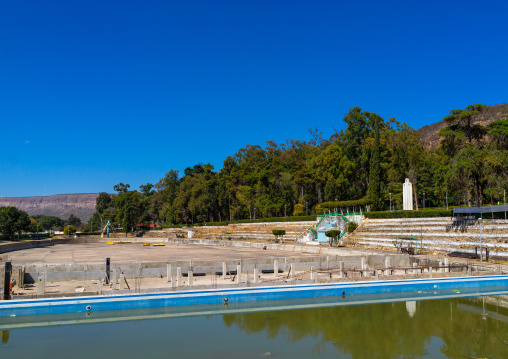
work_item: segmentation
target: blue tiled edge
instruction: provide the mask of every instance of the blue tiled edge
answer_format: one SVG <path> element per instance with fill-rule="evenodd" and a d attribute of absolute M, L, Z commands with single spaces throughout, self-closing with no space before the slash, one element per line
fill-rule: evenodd
<path fill-rule="evenodd" d="M 194 291 L 145 294 L 100 296 L 24 300 L 0 301 L 0 317 L 14 316 L 82 312 L 91 311 L 119 310 L 184 305 L 191 305 L 223 303 L 227 300 L 230 303 L 252 301 L 318 297 L 328 296 L 349 295 L 403 292 L 440 289 L 453 289 L 504 286 L 508 289 L 508 276 L 486 276 L 482 277 L 464 277 L 429 279 L 358 282 L 347 282 L 327 284 L 297 285 L 273 287 L 249 287 L 229 289 L 198 290 Z"/>

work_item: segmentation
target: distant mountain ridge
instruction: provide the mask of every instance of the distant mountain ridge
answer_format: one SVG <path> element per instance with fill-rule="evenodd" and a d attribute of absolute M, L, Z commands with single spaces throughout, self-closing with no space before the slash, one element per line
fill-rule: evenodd
<path fill-rule="evenodd" d="M 8 197 L 0 198 L 0 207 L 13 206 L 28 213 L 29 217 L 37 214 L 54 216 L 67 220 L 71 213 L 80 218 L 84 222 L 89 220 L 95 211 L 96 199 L 99 193 L 89 193 L 87 194 L 61 194 L 49 196 L 23 197 Z"/>
<path fill-rule="evenodd" d="M 424 126 L 418 130 L 420 137 L 424 144 L 427 149 L 437 148 L 440 144 L 442 139 L 438 134 L 440 130 L 447 126 L 442 119 L 441 121 L 428 125 Z M 495 121 L 500 120 L 504 120 L 508 115 L 508 103 L 491 106 L 485 111 L 473 118 L 473 123 L 478 123 L 484 126 L 486 126 Z"/>

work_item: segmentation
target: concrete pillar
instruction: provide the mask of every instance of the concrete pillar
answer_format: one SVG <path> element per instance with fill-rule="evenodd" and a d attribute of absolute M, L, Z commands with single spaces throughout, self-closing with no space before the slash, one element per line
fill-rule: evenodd
<path fill-rule="evenodd" d="M 125 281 L 125 277 L 123 273 L 120 273 L 119 278 L 119 288 L 120 290 L 124 290 Z"/>
<path fill-rule="evenodd" d="M 361 259 L 361 269 L 364 269 L 365 265 L 365 259 L 363 256 Z"/>
<path fill-rule="evenodd" d="M 19 288 L 23 287 L 24 285 L 25 267 L 24 265 L 19 267 L 18 282 L 17 284 Z"/>
<path fill-rule="evenodd" d="M 44 295 L 45 293 L 45 282 L 43 276 L 43 274 L 40 274 L 38 277 L 37 290 L 37 294 L 40 295 Z"/>
<path fill-rule="evenodd" d="M 112 282 L 111 282 L 114 290 L 115 288 L 116 290 L 117 278 L 117 271 L 115 268 L 113 271 L 113 275 Z"/>
<path fill-rule="evenodd" d="M 385 267 L 387 270 L 390 266 L 390 258 L 388 255 L 385 259 Z"/>
<path fill-rule="evenodd" d="M 102 293 L 102 281 L 99 279 L 97 282 L 97 292 L 100 296 Z"/>
<path fill-rule="evenodd" d="M 433 273 L 431 272 L 433 271 L 432 267 L 429 267 L 429 278 L 432 278 Z"/>
<path fill-rule="evenodd" d="M 182 286 L 182 271 L 181 267 L 177 267 L 177 276 L 176 281 L 177 279 L 177 285 L 178 287 Z"/>
<path fill-rule="evenodd" d="M 223 280 L 225 280 L 227 275 L 227 266 L 225 262 L 222 262 L 222 276 Z"/>
<path fill-rule="evenodd" d="M 294 266 L 294 265 L 292 262 L 290 265 L 290 277 L 293 278 L 295 277 Z"/>
<path fill-rule="evenodd" d="M 374 272 L 375 274 L 375 279 L 376 281 L 379 280 L 378 270 L 376 268 Z"/>
<path fill-rule="evenodd" d="M 172 273 L 172 266 L 171 264 L 167 264 L 167 282 L 170 282 L 171 281 Z"/>
<path fill-rule="evenodd" d="M 258 268 L 254 268 L 254 275 L 253 273 L 254 279 L 254 283 L 258 283 L 259 279 L 259 270 Z"/>
<path fill-rule="evenodd" d="M 315 269 L 314 267 L 310 267 L 310 279 L 314 281 L 315 281 L 316 277 L 315 279 L 315 273 L 316 275 Z"/>
<path fill-rule="evenodd" d="M 414 267 L 413 271 L 413 275 L 416 275 L 417 273 L 417 268 L 416 270 L 417 264 L 415 261 L 412 265 L 413 269 Z"/>
<path fill-rule="evenodd" d="M 364 264 L 362 270 L 363 268 L 363 276 L 366 277 L 368 276 L 367 270 L 367 266 L 368 265 Z"/>
<path fill-rule="evenodd" d="M 278 275 L 278 268 L 279 270 L 278 264 L 278 260 L 276 260 L 278 259 L 274 260 L 274 277 L 277 277 Z"/>
<path fill-rule="evenodd" d="M 7 297 L 6 299 L 6 294 L 10 294 L 9 293 L 5 293 L 6 285 L 5 286 L 6 282 L 5 280 L 6 278 L 6 273 L 5 264 L 0 262 L 0 300 L 6 300 L 9 298 Z"/>
<path fill-rule="evenodd" d="M 468 276 L 472 276 L 472 266 L 470 265 L 468 265 Z"/>
<path fill-rule="evenodd" d="M 450 259 L 446 258 L 443 260 L 445 261 L 444 266 L 445 264 L 445 272 L 448 272 L 446 273 L 450 272 L 449 264 L 449 260 Z"/>
<path fill-rule="evenodd" d="M 171 288 L 176 288 L 177 282 L 176 284 L 176 279 L 172 277 L 171 280 Z"/>
<path fill-rule="evenodd" d="M 339 278 L 343 278 L 344 276 L 344 262 L 341 261 L 339 264 L 339 270 L 340 268 L 339 274 Z"/>
<path fill-rule="evenodd" d="M 245 281 L 247 286 L 249 286 L 250 281 L 250 277 L 248 273 L 245 275 Z"/>
<path fill-rule="evenodd" d="M 443 262 L 441 261 L 439 261 L 440 272 L 443 273 L 444 273 Z"/>
<path fill-rule="evenodd" d="M 188 286 L 192 286 L 193 284 L 193 272 L 194 271 L 190 270 L 188 272 Z"/>
<path fill-rule="evenodd" d="M 242 266 L 241 265 L 237 265 L 237 283 L 241 283 L 242 270 Z"/>

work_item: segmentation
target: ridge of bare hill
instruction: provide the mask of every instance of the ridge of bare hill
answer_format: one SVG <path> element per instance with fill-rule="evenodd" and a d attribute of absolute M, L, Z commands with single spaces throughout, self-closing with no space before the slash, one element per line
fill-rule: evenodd
<path fill-rule="evenodd" d="M 13 206 L 20 210 L 27 212 L 29 216 L 38 215 L 47 215 L 54 216 L 67 220 L 71 213 L 80 218 L 84 222 L 88 221 L 95 211 L 96 199 L 99 193 L 90 193 L 88 194 L 61 194 L 49 196 L 19 197 L 8 197 L 0 198 L 0 207 Z"/>
<path fill-rule="evenodd" d="M 446 126 L 445 122 L 442 119 L 441 121 L 428 125 L 424 126 L 418 130 L 420 139 L 424 144 L 427 149 L 437 148 L 441 142 L 441 138 L 437 133 Z M 500 120 L 504 120 L 508 115 L 508 103 L 491 106 L 486 110 L 474 117 L 473 118 L 473 124 L 479 124 L 486 126 L 495 121 Z"/>

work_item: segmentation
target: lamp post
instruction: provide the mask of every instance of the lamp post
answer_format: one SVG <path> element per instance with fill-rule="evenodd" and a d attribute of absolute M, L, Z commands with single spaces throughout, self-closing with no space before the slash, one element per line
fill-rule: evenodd
<path fill-rule="evenodd" d="M 285 217 L 287 217 L 286 210 L 286 203 L 285 206 Z"/>
<path fill-rule="evenodd" d="M 481 226 L 482 218 L 479 218 L 480 228 L 480 261 L 482 262 L 483 257 L 482 246 L 482 230 Z"/>
<path fill-rule="evenodd" d="M 448 211 L 448 202 L 447 189 L 446 192 L 446 208 Z"/>
<path fill-rule="evenodd" d="M 393 194 L 389 193 L 390 197 L 390 211 L 392 211 L 392 207 L 391 196 Z"/>
<path fill-rule="evenodd" d="M 425 209 L 425 191 L 423 194 L 423 209 Z"/>

